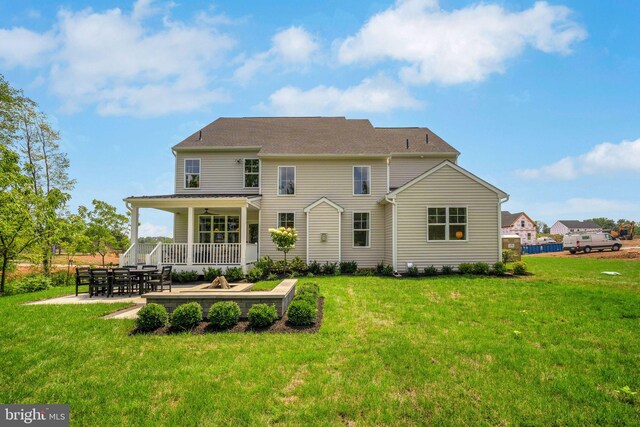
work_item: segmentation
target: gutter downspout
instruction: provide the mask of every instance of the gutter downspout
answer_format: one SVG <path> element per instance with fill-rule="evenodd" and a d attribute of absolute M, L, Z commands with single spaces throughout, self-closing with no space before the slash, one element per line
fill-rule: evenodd
<path fill-rule="evenodd" d="M 390 198 L 387 196 L 385 196 L 385 200 L 392 205 L 392 266 L 395 274 L 397 272 L 397 204 L 395 198 Z"/>
<path fill-rule="evenodd" d="M 510 197 L 507 193 L 506 198 L 503 199 L 499 199 L 498 208 L 498 261 L 502 261 L 502 231 L 501 212 L 501 208 L 502 204 L 507 202 Z"/>

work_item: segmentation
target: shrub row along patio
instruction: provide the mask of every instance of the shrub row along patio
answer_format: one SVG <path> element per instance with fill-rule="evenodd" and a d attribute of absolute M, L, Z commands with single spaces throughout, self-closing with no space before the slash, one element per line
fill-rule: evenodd
<path fill-rule="evenodd" d="M 213 334 L 129 335 L 135 320 L 107 321 L 100 317 L 126 304 L 95 304 L 79 306 L 24 306 L 22 302 L 75 292 L 72 287 L 0 298 L 3 326 L 0 330 L 0 401 L 22 403 L 70 403 L 72 425 L 216 425 L 222 422 L 235 425 L 357 424 L 362 425 L 482 424 L 537 425 L 638 425 L 640 403 L 633 393 L 640 389 L 640 272 L 635 261 L 527 257 L 526 261 L 534 275 L 508 279 L 476 276 L 445 276 L 407 280 L 378 277 L 316 277 L 325 298 L 322 328 L 315 334 Z M 602 271 L 620 271 L 621 276 L 603 276 Z"/>

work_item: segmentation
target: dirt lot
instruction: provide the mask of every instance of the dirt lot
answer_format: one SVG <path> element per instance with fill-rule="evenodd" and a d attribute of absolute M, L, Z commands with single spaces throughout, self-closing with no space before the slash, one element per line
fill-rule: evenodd
<path fill-rule="evenodd" d="M 530 256 L 563 257 L 586 257 L 600 259 L 617 259 L 640 260 L 640 241 L 634 240 L 637 246 L 622 245 L 624 246 L 620 251 L 614 252 L 610 250 L 604 250 L 603 252 L 595 251 L 588 254 L 583 253 L 571 254 L 567 251 L 551 253 L 546 253 L 531 255 L 527 255 Z"/>

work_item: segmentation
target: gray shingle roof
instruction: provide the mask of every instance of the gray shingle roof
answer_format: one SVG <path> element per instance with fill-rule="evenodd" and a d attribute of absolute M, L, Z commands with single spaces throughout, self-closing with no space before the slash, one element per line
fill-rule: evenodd
<path fill-rule="evenodd" d="M 444 153 L 459 154 L 459 152 L 427 128 L 376 128 L 366 119 L 347 119 L 343 117 L 246 117 L 244 118 L 219 118 L 173 147 L 178 150 L 183 149 L 206 147 L 228 148 L 237 147 L 260 147 L 260 154 L 270 155 L 287 154 L 315 155 L 319 154 L 342 155 L 387 155 L 391 153 Z"/>
<path fill-rule="evenodd" d="M 516 221 L 519 216 L 523 215 L 523 212 L 513 213 L 508 212 L 510 211 L 501 211 L 501 223 L 502 227 L 510 226 L 511 225 Z"/>
<path fill-rule="evenodd" d="M 590 220 L 578 221 L 580 220 L 559 220 L 558 222 L 562 223 L 563 224 L 567 227 L 571 229 L 582 228 L 589 229 L 593 228 L 597 229 L 601 228 L 598 224 Z"/>

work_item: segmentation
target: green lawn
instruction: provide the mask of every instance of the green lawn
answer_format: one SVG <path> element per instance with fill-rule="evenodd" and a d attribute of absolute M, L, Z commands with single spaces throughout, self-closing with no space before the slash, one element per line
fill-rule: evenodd
<path fill-rule="evenodd" d="M 448 277 L 432 279 L 405 279 L 362 277 L 318 278 L 325 300 L 324 324 L 317 335 L 227 334 L 152 336 L 128 335 L 134 321 L 105 320 L 98 318 L 118 308 L 114 305 L 56 306 L 21 306 L 24 301 L 69 293 L 69 288 L 0 298 L 0 403 L 70 403 L 73 425 L 343 425 L 421 425 L 425 424 L 512 425 L 576 425 L 595 424 L 638 425 L 640 418 L 640 394 L 628 399 L 616 391 L 627 385 L 634 391 L 640 389 L 640 263 L 628 261 L 530 257 L 526 259 L 535 275 L 516 279 Z M 600 271 L 621 271 L 622 276 L 603 276 Z"/>

